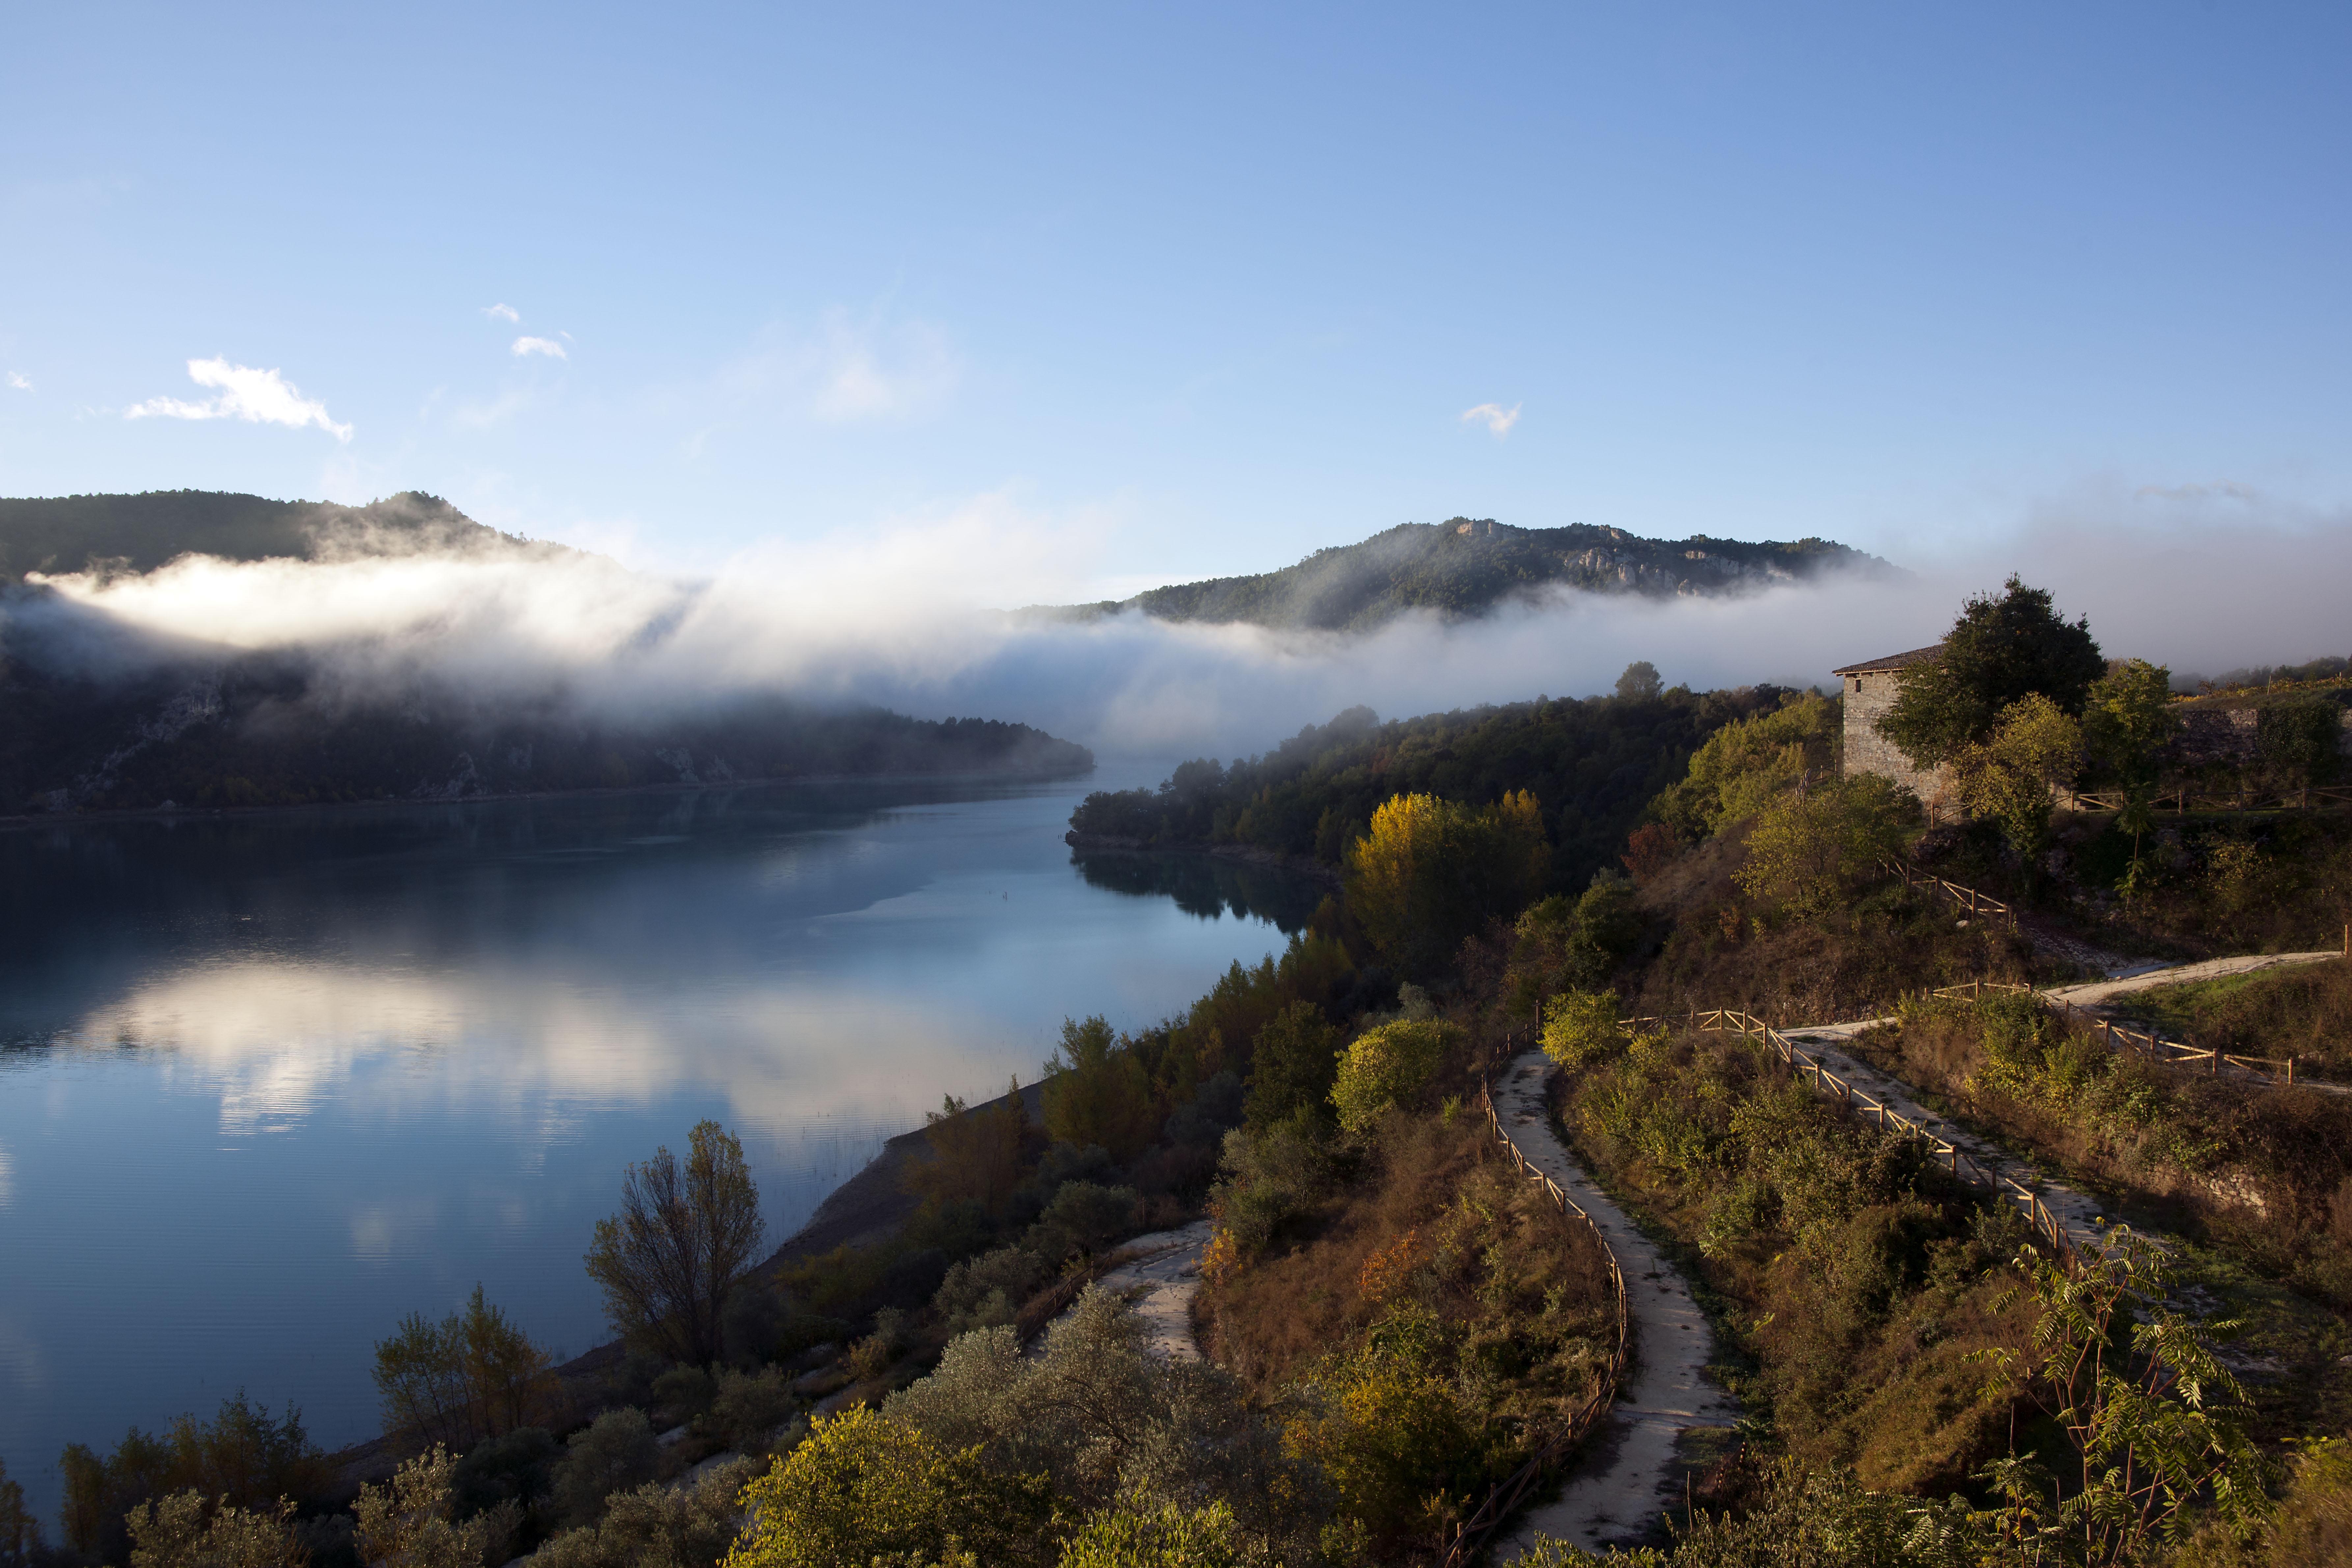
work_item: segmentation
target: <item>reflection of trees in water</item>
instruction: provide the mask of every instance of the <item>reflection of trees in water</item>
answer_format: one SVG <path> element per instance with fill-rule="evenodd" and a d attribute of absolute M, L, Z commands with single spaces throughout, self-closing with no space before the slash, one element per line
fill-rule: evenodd
<path fill-rule="evenodd" d="M 1087 885 L 1136 897 L 1170 897 L 1182 910 L 1205 920 L 1231 913 L 1235 919 L 1264 919 L 1287 935 L 1304 929 L 1325 893 L 1318 885 L 1291 872 L 1200 854 L 1074 851 L 1072 860 Z"/>

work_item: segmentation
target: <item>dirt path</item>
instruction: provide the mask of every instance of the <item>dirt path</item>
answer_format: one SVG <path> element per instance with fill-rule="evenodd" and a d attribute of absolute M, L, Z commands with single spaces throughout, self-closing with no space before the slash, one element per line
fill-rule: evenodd
<path fill-rule="evenodd" d="M 2047 1180 L 2035 1166 L 1921 1104 L 1912 1088 L 1839 1047 L 1864 1030 L 1897 1020 L 1882 1018 L 1782 1029 L 1778 1033 L 1822 1062 L 1831 1072 L 1937 1136 L 1955 1144 L 1985 1170 L 2008 1178 L 2034 1192 L 2077 1247 L 2097 1247 L 2103 1207 L 2095 1198 L 2066 1184 Z"/>
<path fill-rule="evenodd" d="M 1136 1237 L 1120 1249 L 1135 1256 L 1107 1272 L 1097 1281 L 1103 1289 L 1129 1296 L 1146 1330 L 1146 1348 L 1167 1361 L 1201 1361 L 1193 1329 L 1191 1306 L 1201 1284 L 1201 1258 L 1212 1237 L 1214 1223 L 1203 1218 L 1181 1228 Z"/>
<path fill-rule="evenodd" d="M 2234 956 L 2135 973 L 2127 976 L 2077 985 L 2045 988 L 2042 994 L 2086 1008 L 2097 1008 L 2114 997 L 2160 987 L 2252 973 L 2269 968 L 2326 962 L 2344 956 L 2341 952 L 2331 951 Z"/>
<path fill-rule="evenodd" d="M 1497 1120 L 1523 1157 L 1566 1190 L 1599 1226 L 1625 1274 L 1635 1350 L 1634 1372 L 1608 1417 L 1590 1438 L 1582 1464 L 1556 1501 L 1529 1510 L 1496 1551 L 1497 1561 L 1512 1562 L 1531 1547 L 1538 1532 L 1597 1551 L 1612 1544 L 1636 1544 L 1659 1534 L 1663 1516 L 1682 1499 L 1685 1474 L 1703 1467 L 1685 1455 L 1709 1434 L 1727 1432 L 1738 1411 L 1730 1397 L 1704 1375 L 1714 1351 L 1711 1330 L 1678 1272 L 1574 1161 L 1550 1125 L 1544 1096 L 1552 1064 L 1538 1051 L 1517 1057 L 1492 1088 Z"/>

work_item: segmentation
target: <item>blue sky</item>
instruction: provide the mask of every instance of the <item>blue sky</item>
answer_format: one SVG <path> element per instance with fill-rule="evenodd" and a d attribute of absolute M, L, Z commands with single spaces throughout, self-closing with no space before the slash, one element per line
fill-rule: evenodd
<path fill-rule="evenodd" d="M 1103 588 L 1275 565 L 1395 523 L 1465 513 L 1538 526 L 1585 520 L 1658 535 L 1834 536 L 1912 561 L 1969 551 L 2078 511 L 2128 528 L 2137 497 L 2187 494 L 2254 519 L 2339 528 L 2352 488 L 2352 292 L 2346 286 L 2352 16 L 2340 7 L 994 7 L 14 8 L 0 41 L 0 494 L 193 487 L 348 500 L 422 488 L 502 526 L 681 571 L 984 505 L 1089 541 L 1087 570 Z"/>

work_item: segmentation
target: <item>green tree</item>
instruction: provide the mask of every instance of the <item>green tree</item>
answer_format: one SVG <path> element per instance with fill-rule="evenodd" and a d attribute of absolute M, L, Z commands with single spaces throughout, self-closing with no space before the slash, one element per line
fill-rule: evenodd
<path fill-rule="evenodd" d="M 240 1391 L 226 1400 L 209 1422 L 184 1414 L 162 1436 L 131 1428 L 110 1454 L 102 1457 L 82 1444 L 68 1444 L 58 1458 L 65 1495 L 61 1523 L 68 1545 L 83 1555 L 121 1562 L 128 1549 L 124 1530 L 125 1514 L 135 1505 L 172 1493 L 193 1490 L 206 1499 L 252 1511 L 274 1507 L 281 1498 L 312 1499 L 331 1486 L 333 1473 L 303 1426 L 299 1409 L 289 1404 L 278 1417 Z"/>
<path fill-rule="evenodd" d="M 461 1450 L 487 1438 L 535 1424 L 551 1390 L 552 1356 L 533 1343 L 522 1329 L 488 1303 L 478 1282 L 465 1310 L 436 1322 L 412 1311 L 392 1336 L 376 1343 L 374 1373 L 387 1434 L 403 1434 L 419 1442 L 439 1441 Z"/>
<path fill-rule="evenodd" d="M 1475 809 L 1425 793 L 1394 795 L 1374 812 L 1367 833 L 1352 844 L 1347 853 L 1347 895 L 1349 907 L 1373 943 L 1389 962 L 1411 975 L 1427 973 L 1452 959 L 1463 941 L 1493 915 L 1512 916 L 1541 889 L 1549 862 L 1538 802 L 1530 792 L 1508 793 L 1493 805 Z"/>
<path fill-rule="evenodd" d="M 2069 716 L 2082 715 L 2093 687 L 2105 674 L 2105 661 L 2084 617 L 2070 624 L 2054 611 L 2049 591 L 2028 587 L 2012 575 L 2000 596 L 1972 595 L 1944 641 L 1939 657 L 1900 670 L 1896 700 L 1876 723 L 1878 731 L 1923 769 L 1951 761 L 1967 745 L 1988 740 L 2003 710 L 2027 695 L 2041 694 Z"/>
<path fill-rule="evenodd" d="M 2092 686 L 2082 719 L 2084 742 L 2091 762 L 2105 774 L 2130 787 L 2153 784 L 2158 775 L 2160 750 L 2180 731 L 2180 721 L 2171 699 L 2169 669 L 2137 658 L 2120 662 Z"/>
<path fill-rule="evenodd" d="M 1576 990 L 1553 996 L 1544 1005 L 1540 1042 L 1544 1053 L 1565 1069 L 1575 1070 L 1624 1051 L 1629 1039 L 1619 1021 L 1619 999 L 1612 993 Z"/>
<path fill-rule="evenodd" d="M 689 1155 L 683 1167 L 665 1146 L 647 1163 L 626 1168 L 621 1214 L 598 1222 L 585 1268 L 604 1291 L 608 1320 L 624 1336 L 650 1345 L 674 1360 L 705 1366 L 724 1355 L 723 1313 L 730 1295 L 748 1268 L 764 1235 L 757 1192 L 737 1140 L 713 1121 L 704 1121 L 691 1130 Z"/>
<path fill-rule="evenodd" d="M 977 1552 L 987 1563 L 1045 1563 L 1053 1561 L 1050 1496 L 1036 1479 L 1000 1478 L 982 1465 L 978 1446 L 950 1451 L 910 1424 L 890 1420 L 860 1405 L 834 1417 L 817 1416 L 809 1437 L 744 1489 L 740 1501 L 751 1520 L 727 1556 L 725 1568 L 835 1568 L 844 1563 L 938 1563 L 956 1552 Z"/>
<path fill-rule="evenodd" d="M 1818 696 L 1807 694 L 1786 700 L 1778 708 L 1717 728 L 1693 754 L 1685 776 L 1652 800 L 1650 814 L 1684 839 L 1699 840 L 1752 816 L 1782 793 L 1809 778 L 1830 773 L 1841 718 L 1838 705 Z"/>
<path fill-rule="evenodd" d="M 2034 1456 L 2012 1453 L 1982 1472 L 2000 1503 L 1986 1521 L 2004 1562 L 2105 1565 L 2141 1563 L 2159 1542 L 2177 1538 L 2191 1509 L 2203 1502 L 2229 1527 L 2249 1528 L 2269 1515 L 2265 1462 L 2243 1429 L 2251 1411 L 2242 1388 L 2213 1352 L 2209 1334 L 2233 1332 L 2236 1323 L 2199 1324 L 2173 1309 L 2167 1283 L 2172 1267 L 2161 1249 L 2119 1225 L 2109 1231 L 2097 1253 L 2065 1263 L 2029 1249 L 2019 1260 L 2041 1309 L 2030 1348 L 1976 1352 L 1998 1372 L 1997 1389 L 2042 1407 L 2069 1448 L 2062 1479 Z"/>
<path fill-rule="evenodd" d="M 1856 774 L 1779 797 L 1757 817 L 1746 841 L 1747 857 L 1734 877 L 1751 896 L 1801 918 L 1813 918 L 1834 907 L 1850 889 L 1875 875 L 1884 861 L 1901 850 L 1903 828 L 1916 818 L 1919 807 L 1910 793 L 1878 774 Z"/>
<path fill-rule="evenodd" d="M 1286 1120 L 1304 1106 L 1319 1114 L 1324 1110 L 1337 1072 L 1343 1036 L 1314 1003 L 1292 1002 L 1258 1033 L 1254 1043 L 1245 1108 L 1247 1124 L 1258 1128 Z"/>
<path fill-rule="evenodd" d="M 1449 1047 L 1461 1037 L 1459 1027 L 1448 1022 L 1404 1020 L 1369 1028 L 1350 1044 L 1341 1059 L 1329 1097 L 1343 1128 L 1351 1132 L 1362 1131 L 1385 1111 L 1418 1095 L 1433 1079 Z"/>
<path fill-rule="evenodd" d="M 992 1213 L 1000 1208 L 1022 1178 L 1028 1156 L 1030 1126 L 1016 1079 L 1009 1080 L 1007 1094 L 993 1104 L 972 1110 L 960 1098 L 946 1096 L 940 1111 L 927 1113 L 925 1133 L 933 1158 L 912 1167 L 906 1180 L 910 1190 L 940 1201 L 975 1199 Z"/>
<path fill-rule="evenodd" d="M 1097 1015 L 1081 1022 L 1065 1018 L 1058 1050 L 1044 1063 L 1041 1099 L 1045 1129 L 1054 1139 L 1080 1148 L 1097 1144 L 1123 1164 L 1148 1146 L 1159 1130 L 1150 1074 L 1129 1043 L 1119 1040 L 1106 1019 Z"/>
<path fill-rule="evenodd" d="M 1659 697 L 1663 689 L 1661 678 L 1654 665 L 1647 660 L 1636 660 L 1627 666 L 1615 683 L 1615 695 L 1622 701 L 1643 701 L 1653 700 Z"/>
<path fill-rule="evenodd" d="M 1972 814 L 1996 820 L 2011 848 L 2023 859 L 2031 875 L 2048 842 L 2054 789 L 2071 784 L 2082 765 L 2084 745 L 2081 726 L 2047 696 L 2032 692 L 2004 709 L 1989 741 L 1966 744 L 1953 758 L 1958 796 Z"/>

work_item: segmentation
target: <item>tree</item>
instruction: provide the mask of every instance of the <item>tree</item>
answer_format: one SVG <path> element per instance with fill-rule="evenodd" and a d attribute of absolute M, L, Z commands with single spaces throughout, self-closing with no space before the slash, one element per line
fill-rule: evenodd
<path fill-rule="evenodd" d="M 1250 1548 L 1230 1507 L 1221 1500 L 1195 1510 L 1171 1502 L 1153 1509 L 1132 1500 L 1089 1515 L 1083 1528 L 1066 1544 L 1056 1568 L 1243 1568 L 1260 1558 Z"/>
<path fill-rule="evenodd" d="M 1434 1076 L 1447 1049 L 1461 1037 L 1459 1027 L 1447 1022 L 1432 1020 L 1391 1022 L 1366 1031 L 1351 1043 L 1339 1063 L 1330 1098 L 1342 1127 L 1352 1133 L 1367 1128 L 1387 1110 L 1418 1094 Z"/>
<path fill-rule="evenodd" d="M 1150 1077 L 1132 1047 L 1118 1039 L 1106 1019 L 1097 1015 L 1081 1022 L 1065 1019 L 1058 1050 L 1044 1063 L 1041 1099 L 1045 1129 L 1055 1140 L 1079 1147 L 1097 1145 L 1123 1164 L 1147 1147 L 1158 1131 Z"/>
<path fill-rule="evenodd" d="M 1959 797 L 1969 812 L 1998 821 L 2006 840 L 2031 869 L 2047 845 L 2054 788 L 2070 783 L 2081 767 L 2084 748 L 2081 727 L 2047 696 L 2033 692 L 2004 709 L 1990 741 L 1965 745 L 1953 758 Z"/>
<path fill-rule="evenodd" d="M 1988 740 L 2003 710 L 2027 695 L 2041 694 L 2071 717 L 2083 714 L 2093 685 L 2105 673 L 2105 661 L 2084 617 L 2069 624 L 2054 612 L 2049 591 L 2029 587 L 2011 575 L 2001 596 L 1972 595 L 1936 658 L 1898 671 L 1897 699 L 1877 722 L 1877 731 L 1922 769 L 1950 762 L 1965 746 Z"/>
<path fill-rule="evenodd" d="M 1452 958 L 1462 942 L 1491 916 L 1514 914 L 1540 889 L 1549 863 L 1538 805 L 1531 792 L 1517 791 L 1484 808 L 1473 808 L 1425 793 L 1394 795 L 1374 812 L 1368 830 L 1347 852 L 1347 896 L 1349 907 L 1377 948 L 1393 963 L 1409 974 L 1427 973 Z"/>
<path fill-rule="evenodd" d="M 1981 1472 L 2000 1503 L 1985 1520 L 2008 1561 L 2106 1565 L 2143 1562 L 2147 1548 L 2177 1535 L 2189 1508 L 2204 1501 L 2224 1523 L 2242 1530 L 2270 1512 L 2263 1458 L 2243 1430 L 2251 1408 L 2240 1384 L 2214 1354 L 2207 1332 L 2231 1332 L 2235 1323 L 2199 1324 L 2171 1308 L 2165 1252 L 2123 1226 L 2111 1228 L 2097 1254 L 2063 1264 L 2030 1248 L 2018 1260 L 2041 1307 L 2030 1350 L 1986 1350 L 1972 1356 L 1998 1369 L 1994 1390 L 2039 1405 L 2073 1450 L 2063 1482 L 2032 1456 L 2013 1453 Z"/>
<path fill-rule="evenodd" d="M 1285 1120 L 1304 1106 L 1320 1114 L 1328 1100 L 1342 1046 L 1341 1031 L 1324 1018 L 1320 1008 L 1311 1002 L 1300 1001 L 1290 1004 L 1257 1034 L 1254 1044 L 1245 1111 L 1248 1125 L 1260 1128 Z"/>
<path fill-rule="evenodd" d="M 441 1441 L 459 1449 L 534 1423 L 549 1394 L 552 1359 L 498 1308 L 488 1305 L 478 1282 L 465 1310 L 435 1323 L 414 1311 L 403 1320 L 394 1334 L 376 1343 L 374 1373 L 387 1433 L 403 1434 L 419 1441 Z"/>
<path fill-rule="evenodd" d="M 1832 771 L 1833 749 L 1841 720 L 1838 706 L 1818 696 L 1808 694 L 1784 700 L 1781 707 L 1721 726 L 1693 753 L 1685 776 L 1654 798 L 1650 810 L 1669 835 L 1699 840 L 1753 816 L 1784 791 Z"/>
<path fill-rule="evenodd" d="M 120 1562 L 126 1552 L 125 1515 L 137 1503 L 191 1489 L 218 1504 L 254 1510 L 275 1507 L 281 1498 L 313 1499 L 331 1485 L 333 1474 L 320 1448 L 309 1439 L 298 1408 L 289 1404 L 278 1417 L 240 1391 L 225 1401 L 210 1422 L 184 1414 L 162 1436 L 131 1428 L 111 1453 L 102 1458 L 82 1444 L 68 1444 L 58 1458 L 65 1494 L 61 1522 L 68 1544 L 82 1555 Z"/>
<path fill-rule="evenodd" d="M 1654 665 L 1647 660 L 1636 660 L 1627 666 L 1615 683 L 1615 694 L 1621 701 L 1645 701 L 1656 699 L 1663 690 L 1661 678 Z"/>
<path fill-rule="evenodd" d="M 906 1179 L 909 1190 L 939 1201 L 974 1199 L 992 1212 L 998 1210 L 1021 1180 L 1027 1157 L 1030 1127 L 1016 1078 L 1009 1081 L 1007 1094 L 993 1104 L 972 1110 L 960 1097 L 945 1096 L 941 1110 L 926 1114 L 925 1135 L 933 1158 L 911 1168 Z"/>
<path fill-rule="evenodd" d="M 0 1568 L 26 1568 L 41 1552 L 43 1544 L 38 1521 L 26 1510 L 22 1485 L 7 1479 L 5 1464 L 0 1464 Z"/>
<path fill-rule="evenodd" d="M 950 1450 L 916 1426 L 858 1405 L 833 1417 L 817 1416 L 809 1437 L 744 1489 L 740 1501 L 751 1520 L 725 1559 L 727 1568 L 833 1568 L 845 1563 L 940 1562 L 952 1552 L 982 1547 L 984 1562 L 1019 1564 L 1052 1562 L 1051 1500 L 1035 1481 L 1001 1479 L 983 1467 L 978 1445 Z"/>
<path fill-rule="evenodd" d="M 1750 895 L 1801 918 L 1815 917 L 1834 906 L 1849 888 L 1875 874 L 1880 865 L 1901 849 L 1903 827 L 1917 816 L 1917 803 L 1912 794 L 1878 774 L 1856 774 L 1781 796 L 1758 816 L 1746 842 L 1747 858 L 1734 876 Z"/>
<path fill-rule="evenodd" d="M 729 1296 L 748 1268 L 764 1235 L 756 1190 L 737 1140 L 713 1121 L 703 1121 L 691 1131 L 689 1156 L 683 1169 L 665 1146 L 647 1163 L 626 1168 L 621 1214 L 598 1222 L 585 1267 L 604 1291 L 608 1319 L 623 1336 L 648 1343 L 677 1361 L 706 1366 L 724 1354 L 723 1313 Z"/>
<path fill-rule="evenodd" d="M 1624 1050 L 1628 1037 L 1619 1023 L 1619 1002 L 1612 993 L 1575 990 L 1551 997 L 1543 1007 L 1540 1044 L 1545 1054 L 1564 1068 L 1574 1070 Z"/>
<path fill-rule="evenodd" d="M 2180 720 L 2172 704 L 2169 668 L 2133 658 L 2117 664 L 2092 686 L 2082 719 L 2084 745 L 2094 765 L 2128 789 L 2155 784 L 2161 748 L 2180 731 Z"/>

